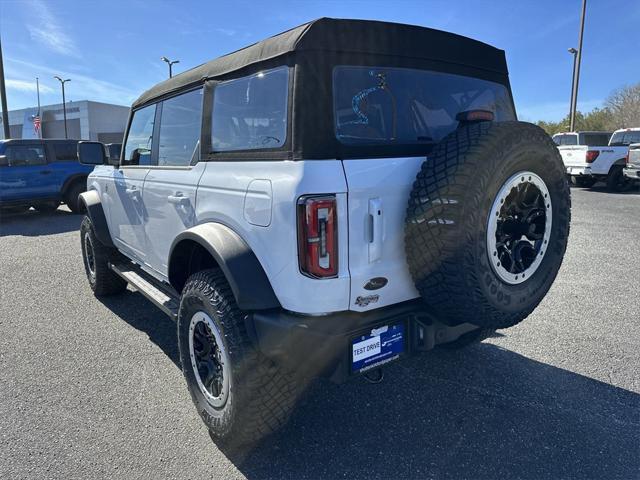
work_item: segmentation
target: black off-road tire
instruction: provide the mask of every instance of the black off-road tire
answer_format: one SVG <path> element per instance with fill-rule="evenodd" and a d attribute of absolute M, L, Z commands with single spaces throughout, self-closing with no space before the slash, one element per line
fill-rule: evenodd
<path fill-rule="evenodd" d="M 183 373 L 193 401 L 212 438 L 222 447 L 232 449 L 251 445 L 281 427 L 287 420 L 303 388 L 303 382 L 295 375 L 282 369 L 255 349 L 247 333 L 245 324 L 246 314 L 238 308 L 230 287 L 223 273 L 218 269 L 210 269 L 196 273 L 189 277 L 182 292 L 178 318 L 178 340 Z M 219 409 L 210 404 L 199 388 L 190 357 L 189 340 L 191 319 L 197 312 L 204 312 L 212 319 L 221 335 L 230 363 L 230 385 L 226 401 Z"/>
<path fill-rule="evenodd" d="M 86 184 L 81 181 L 77 181 L 71 185 L 65 193 L 64 198 L 64 202 L 72 212 L 77 214 L 84 213 L 85 209 L 84 204 L 80 198 L 80 194 L 86 191 Z"/>
<path fill-rule="evenodd" d="M 33 206 L 34 209 L 40 212 L 45 213 L 49 213 L 53 212 L 57 210 L 60 204 L 58 201 L 45 201 L 47 202 L 43 202 L 35 203 Z"/>
<path fill-rule="evenodd" d="M 405 244 L 408 266 L 417 289 L 428 306 L 439 319 L 451 325 L 469 322 L 488 329 L 506 328 L 517 324 L 529 315 L 544 297 L 556 277 L 566 249 L 570 220 L 570 195 L 564 167 L 557 148 L 548 135 L 536 125 L 520 122 L 481 122 L 458 128 L 439 143 L 423 164 L 411 192 L 406 221 Z M 488 217 L 499 189 L 511 176 L 521 171 L 531 171 L 544 181 L 551 197 L 552 227 L 546 252 L 538 268 L 526 281 L 514 285 L 502 281 L 492 267 L 487 251 Z"/>
<path fill-rule="evenodd" d="M 496 331 L 495 329 L 479 328 L 464 334 L 454 341 L 443 344 L 442 348 L 449 350 L 459 350 L 475 344 L 480 343 L 486 339 L 491 337 Z"/>
<path fill-rule="evenodd" d="M 111 270 L 108 265 L 109 263 L 120 259 L 120 255 L 117 250 L 102 244 L 95 234 L 92 223 L 89 217 L 85 216 L 81 224 L 80 231 L 81 246 L 84 266 L 90 286 L 95 296 L 99 297 L 117 294 L 126 290 L 127 286 L 127 282 Z M 92 248 L 93 256 L 93 267 L 90 266 L 90 260 L 88 256 L 88 247 Z"/>
<path fill-rule="evenodd" d="M 631 185 L 631 181 L 624 176 L 623 169 L 624 167 L 620 165 L 615 165 L 611 167 L 611 168 L 606 180 L 607 191 L 614 193 L 624 192 L 624 191 L 628 190 Z"/>

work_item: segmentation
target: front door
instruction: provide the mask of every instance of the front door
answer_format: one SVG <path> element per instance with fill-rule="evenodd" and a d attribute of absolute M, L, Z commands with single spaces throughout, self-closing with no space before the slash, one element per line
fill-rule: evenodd
<path fill-rule="evenodd" d="M 161 275 L 166 277 L 168 268 L 168 258 L 173 240 L 183 231 L 195 225 L 196 189 L 205 167 L 205 162 L 199 163 L 200 151 L 200 137 L 202 117 L 203 90 L 201 88 L 164 100 L 159 106 L 159 123 L 157 139 L 157 160 L 145 179 L 143 191 L 144 217 L 147 248 L 146 264 Z"/>
<path fill-rule="evenodd" d="M 44 146 L 40 143 L 26 144 L 7 144 L 4 154 L 6 158 L 0 172 L 0 200 L 4 202 L 11 202 L 26 201 L 49 196 L 55 196 L 55 193 L 51 193 L 49 187 L 51 170 L 46 158 Z"/>
<path fill-rule="evenodd" d="M 146 211 L 143 202 L 143 190 L 144 182 L 154 158 L 154 127 L 156 120 L 156 105 L 150 105 L 134 112 L 125 145 L 124 155 L 120 167 L 113 170 L 113 178 L 105 187 L 108 198 L 109 224 L 113 239 L 118 248 L 122 250 L 134 259 L 144 263 L 146 256 L 146 238 L 144 230 Z"/>

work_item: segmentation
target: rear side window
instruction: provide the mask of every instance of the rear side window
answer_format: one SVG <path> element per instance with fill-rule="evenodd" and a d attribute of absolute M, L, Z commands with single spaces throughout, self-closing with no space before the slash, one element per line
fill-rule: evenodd
<path fill-rule="evenodd" d="M 77 161 L 77 143 L 54 143 L 53 145 L 54 155 L 55 161 Z"/>
<path fill-rule="evenodd" d="M 214 90 L 212 126 L 212 148 L 214 152 L 261 149 L 270 149 L 282 147 L 286 141 L 289 69 L 285 66 L 276 69 L 221 83 Z"/>
<path fill-rule="evenodd" d="M 9 166 L 25 166 L 42 165 L 46 164 L 46 159 L 44 149 L 44 147 L 37 145 L 11 145 L 6 148 L 5 153 Z"/>
<path fill-rule="evenodd" d="M 187 166 L 197 162 L 200 155 L 200 138 L 202 114 L 203 88 L 165 100 L 162 104 L 158 146 L 158 166 Z"/>
<path fill-rule="evenodd" d="M 575 134 L 561 134 L 563 135 L 558 135 L 554 136 L 554 140 L 557 145 L 577 145 L 578 143 L 578 136 Z"/>
<path fill-rule="evenodd" d="M 335 131 L 336 136 L 341 143 L 355 145 L 427 144 L 437 142 L 457 127 L 456 114 L 470 110 L 487 110 L 493 112 L 495 121 L 515 120 L 515 116 L 508 90 L 504 85 L 476 78 L 425 70 L 352 66 L 339 66 L 334 69 L 333 84 Z"/>
<path fill-rule="evenodd" d="M 607 146 L 608 144 L 610 135 L 606 134 L 583 134 L 583 139 L 581 143 L 582 145 L 593 146 Z"/>
<path fill-rule="evenodd" d="M 123 160 L 123 165 L 150 165 L 151 158 L 156 105 L 150 105 L 134 112 L 126 141 L 125 150 L 125 154 Z"/>

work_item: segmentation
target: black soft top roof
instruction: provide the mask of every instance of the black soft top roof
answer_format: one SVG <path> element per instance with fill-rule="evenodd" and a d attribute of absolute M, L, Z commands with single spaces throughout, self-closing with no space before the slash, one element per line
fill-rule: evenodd
<path fill-rule="evenodd" d="M 325 62 L 330 62 L 330 58 L 342 54 L 388 57 L 432 61 L 480 70 L 506 76 L 507 70 L 504 51 L 478 41 L 454 34 L 424 27 L 377 21 L 320 18 L 196 67 L 158 84 L 145 92 L 132 104 L 133 108 L 188 86 L 200 83 L 206 78 L 218 78 L 260 63 L 271 63 L 273 59 L 295 53 L 297 63 L 305 64 L 305 55 L 310 62 L 321 54 Z"/>

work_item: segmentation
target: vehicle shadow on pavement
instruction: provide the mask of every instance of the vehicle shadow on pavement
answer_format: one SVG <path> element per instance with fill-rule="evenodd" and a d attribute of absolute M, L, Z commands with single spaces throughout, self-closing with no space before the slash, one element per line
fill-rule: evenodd
<path fill-rule="evenodd" d="M 248 479 L 388 478 L 520 478 L 524 479 L 591 478 L 637 478 L 640 467 L 637 451 L 640 444 L 640 395 L 579 374 L 530 359 L 490 343 L 484 343 L 458 351 L 436 350 L 390 366 L 382 383 L 370 385 L 361 377 L 340 386 L 323 380 L 314 383 L 300 401 L 289 423 L 249 452 L 223 452 Z M 121 295 L 99 299 L 103 304 L 131 326 L 143 332 L 180 368 L 175 323 L 150 304 L 143 296 L 130 290 Z"/>
<path fill-rule="evenodd" d="M 9 236 L 39 236 L 57 234 L 78 230 L 82 221 L 83 216 L 59 208 L 58 210 L 48 213 L 44 213 L 33 210 L 29 210 L 21 213 L 0 213 L 0 237 Z"/>
<path fill-rule="evenodd" d="M 320 382 L 314 386 L 296 410 L 289 424 L 249 454 L 230 458 L 248 479 L 285 478 L 521 478 L 525 479 L 588 478 L 637 478 L 640 467 L 640 395 L 566 370 L 532 360 L 490 344 L 481 344 L 459 352 L 435 351 L 389 368 L 382 384 L 371 385 L 360 379 L 341 386 Z"/>
<path fill-rule="evenodd" d="M 158 346 L 173 362 L 180 371 L 181 369 L 177 341 L 177 331 L 176 323 L 154 306 L 138 292 L 128 290 L 123 293 L 110 297 L 102 297 L 96 298 L 106 307 L 128 324 L 134 328 L 147 334 L 149 340 Z"/>
<path fill-rule="evenodd" d="M 620 196 L 629 195 L 633 195 L 637 196 L 640 195 L 640 186 L 632 186 L 628 189 L 624 191 L 618 192 L 612 192 L 607 189 L 606 185 L 602 183 L 599 183 L 589 188 L 579 187 L 573 186 L 572 189 L 579 189 L 584 191 L 591 192 L 605 193 L 611 195 L 622 195 Z"/>

